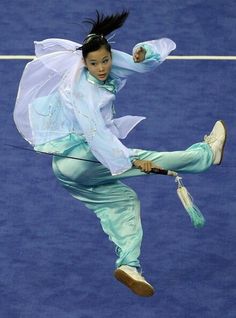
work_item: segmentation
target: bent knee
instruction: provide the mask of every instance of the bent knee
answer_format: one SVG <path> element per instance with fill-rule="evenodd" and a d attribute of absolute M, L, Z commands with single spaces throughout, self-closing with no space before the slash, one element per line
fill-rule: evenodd
<path fill-rule="evenodd" d="M 123 189 L 125 190 L 126 198 L 127 199 L 131 202 L 136 204 L 140 205 L 140 201 L 135 191 L 130 188 L 126 187 L 128 188 Z"/>

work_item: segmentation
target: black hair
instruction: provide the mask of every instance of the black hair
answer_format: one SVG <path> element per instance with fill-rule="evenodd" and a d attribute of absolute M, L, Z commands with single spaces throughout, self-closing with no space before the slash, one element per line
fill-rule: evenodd
<path fill-rule="evenodd" d="M 125 10 L 121 13 L 119 13 L 107 16 L 104 16 L 104 14 L 101 14 L 96 10 L 97 15 L 96 20 L 89 18 L 83 21 L 92 25 L 92 27 L 88 35 L 85 39 L 81 48 L 77 48 L 82 51 L 83 58 L 85 59 L 89 53 L 97 50 L 104 46 L 111 54 L 111 47 L 107 40 L 106 40 L 105 36 L 109 34 L 113 31 L 119 28 L 123 25 L 129 14 L 129 12 Z"/>

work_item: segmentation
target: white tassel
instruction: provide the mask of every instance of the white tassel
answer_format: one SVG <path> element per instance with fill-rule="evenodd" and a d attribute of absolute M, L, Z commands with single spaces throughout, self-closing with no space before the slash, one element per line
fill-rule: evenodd
<path fill-rule="evenodd" d="M 198 207 L 193 203 L 193 199 L 189 193 L 184 185 L 183 186 L 182 178 L 177 175 L 176 179 L 174 180 L 176 181 L 178 185 L 177 192 L 178 196 L 180 199 L 185 209 L 189 215 L 194 227 L 198 228 L 204 226 L 205 221 L 204 217 Z"/>

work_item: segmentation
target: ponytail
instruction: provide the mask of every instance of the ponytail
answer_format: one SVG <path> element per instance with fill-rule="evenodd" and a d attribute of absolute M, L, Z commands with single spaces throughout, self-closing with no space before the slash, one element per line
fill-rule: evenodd
<path fill-rule="evenodd" d="M 108 16 L 104 16 L 104 14 L 100 14 L 96 9 L 97 18 L 96 20 L 89 18 L 83 21 L 92 25 L 92 27 L 89 33 L 90 34 L 102 35 L 105 36 L 109 34 L 123 25 L 127 18 L 129 14 L 129 12 L 124 10 L 123 12 L 119 14 L 119 13 Z"/>
<path fill-rule="evenodd" d="M 127 18 L 130 12 L 124 10 L 122 13 L 119 13 L 108 16 L 104 16 L 104 14 L 101 14 L 96 10 L 97 15 L 96 20 L 89 18 L 83 21 L 92 25 L 92 27 L 88 35 L 85 39 L 82 46 L 77 49 L 82 50 L 83 58 L 85 59 L 89 53 L 97 50 L 104 46 L 111 54 L 111 47 L 107 40 L 106 40 L 105 36 L 109 34 L 123 25 Z"/>

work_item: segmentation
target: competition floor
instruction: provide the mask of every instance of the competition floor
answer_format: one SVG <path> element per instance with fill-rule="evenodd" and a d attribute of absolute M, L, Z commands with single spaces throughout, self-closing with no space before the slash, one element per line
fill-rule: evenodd
<path fill-rule="evenodd" d="M 0 6 L 0 55 L 34 55 L 33 41 L 57 36 L 80 42 L 86 34 L 86 27 L 81 22 L 84 18 L 94 16 L 95 9 L 110 13 L 127 8 L 132 12 L 124 27 L 116 33 L 114 48 L 130 52 L 135 44 L 141 41 L 170 36 L 178 45 L 172 56 L 185 56 L 180 59 L 169 59 L 152 74 L 132 77 L 117 97 L 116 108 L 118 117 L 126 114 L 143 115 L 147 117 L 124 142 L 131 147 L 166 151 L 179 150 L 203 139 L 204 134 L 209 133 L 216 119 L 223 119 L 228 127 L 228 137 L 223 164 L 198 175 L 185 175 L 184 181 L 207 220 L 206 226 L 199 230 L 193 228 L 176 195 L 176 186 L 173 179 L 163 176 L 149 176 L 126 181 L 137 191 L 141 201 L 144 236 L 141 259 L 144 274 L 157 290 L 152 298 L 141 298 L 133 294 L 113 278 L 115 257 L 113 246 L 101 229 L 98 219 L 79 202 L 74 199 L 59 185 L 52 172 L 50 157 L 13 148 L 6 145 L 28 146 L 15 129 L 12 116 L 19 81 L 25 65 L 29 60 L 13 58 L 0 60 L 1 83 L 0 88 L 0 178 L 1 182 L 0 207 L 0 318 L 129 318 L 236 318 L 236 312 L 236 209 L 235 182 L 236 135 L 235 86 L 236 60 L 226 60 L 226 56 L 236 56 L 236 2 L 228 0 L 188 0 L 184 1 L 134 0 L 127 1 L 97 0 L 44 1 L 2 0 Z M 205 59 L 188 60 L 186 56 L 204 56 Z M 205 56 L 223 56 L 221 60 L 210 60 Z"/>

